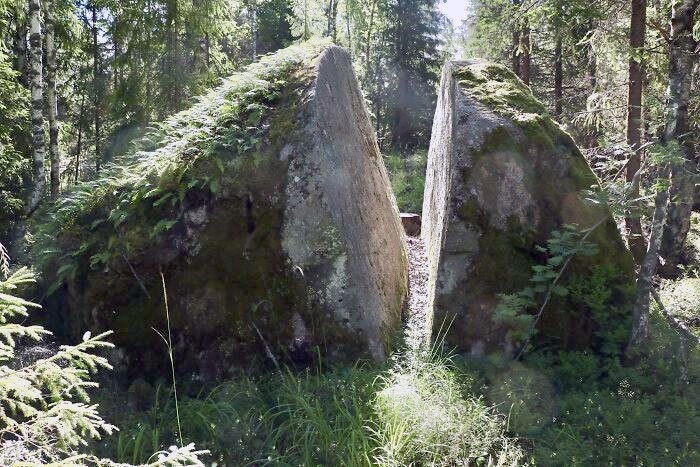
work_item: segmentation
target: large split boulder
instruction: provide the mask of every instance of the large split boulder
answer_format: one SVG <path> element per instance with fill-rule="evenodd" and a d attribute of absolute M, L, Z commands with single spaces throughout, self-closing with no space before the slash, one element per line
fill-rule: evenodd
<path fill-rule="evenodd" d="M 585 239 L 597 246 L 599 253 L 591 257 L 576 257 L 568 266 L 559 284 L 577 289 L 566 297 L 554 296 L 537 321 L 537 343 L 556 348 L 582 348 L 608 345 L 611 340 L 600 337 L 605 333 L 625 339 L 630 317 L 624 303 L 634 281 L 633 261 L 605 204 L 585 203 L 583 190 L 599 187 L 597 179 L 570 136 L 555 123 L 525 85 L 506 67 L 475 60 L 447 63 L 443 70 L 428 159 L 422 228 L 429 264 L 429 302 L 434 310 L 432 324 L 434 332 L 447 329 L 446 342 L 462 351 L 476 354 L 499 351 L 513 354 L 522 343 L 512 341 L 512 327 L 494 316 L 504 294 L 514 294 L 532 285 L 533 266 L 546 264 L 547 256 L 542 249 L 554 232 L 573 224 L 582 231 L 598 225 Z M 581 290 L 591 283 L 591 296 L 600 291 L 593 290 L 602 279 L 610 293 L 588 301 Z M 615 316 L 603 315 L 603 308 Z M 596 309 L 595 299 L 603 301 Z M 543 303 L 543 294 L 535 298 Z"/>
<path fill-rule="evenodd" d="M 167 293 L 175 361 L 179 370 L 196 373 L 205 380 L 221 379 L 235 369 L 286 361 L 305 362 L 318 355 L 329 361 L 347 363 L 362 358 L 380 361 L 391 351 L 394 332 L 399 328 L 407 286 L 405 237 L 372 126 L 347 52 L 326 42 L 313 42 L 284 49 L 234 76 L 187 111 L 179 113 L 138 143 L 137 147 L 94 182 L 82 185 L 59 201 L 39 225 L 37 251 L 46 281 L 56 290 L 48 307 L 62 310 L 69 333 L 76 337 L 86 330 L 114 329 L 114 340 L 133 374 L 156 374 L 168 363 L 165 345 L 155 330 L 166 336 L 163 279 Z"/>

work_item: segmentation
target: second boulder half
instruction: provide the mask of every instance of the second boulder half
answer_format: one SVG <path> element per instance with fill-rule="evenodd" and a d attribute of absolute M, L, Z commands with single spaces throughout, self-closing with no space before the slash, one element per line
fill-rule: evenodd
<path fill-rule="evenodd" d="M 570 136 L 555 123 L 525 85 L 508 68 L 477 60 L 448 63 L 443 70 L 428 159 L 422 229 L 429 262 L 429 303 L 434 307 L 432 324 L 433 332 L 446 331 L 446 343 L 464 352 L 480 354 L 498 351 L 513 355 L 524 343 L 514 341 L 512 327 L 495 315 L 506 294 L 516 294 L 529 286 L 536 269 L 548 262 L 546 247 L 551 237 L 572 227 L 583 232 L 592 229 L 585 239 L 599 251 L 595 256 L 573 258 L 560 279 L 558 291 L 570 288 L 573 292 L 554 296 L 536 320 L 536 343 L 551 348 L 584 348 L 609 346 L 610 339 L 600 337 L 604 333 L 626 335 L 630 315 L 624 304 L 633 284 L 634 270 L 632 259 L 605 204 L 586 203 L 584 190 L 598 187 L 598 181 Z M 599 307 L 579 291 L 604 276 L 611 288 L 602 299 L 606 310 L 616 310 L 609 316 L 600 316 Z M 545 298 L 543 292 L 527 313 L 534 315 Z"/>

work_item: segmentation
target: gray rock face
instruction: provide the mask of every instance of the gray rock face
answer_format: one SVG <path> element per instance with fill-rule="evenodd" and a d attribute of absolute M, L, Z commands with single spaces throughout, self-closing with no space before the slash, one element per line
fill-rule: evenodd
<path fill-rule="evenodd" d="M 282 236 L 282 245 L 293 266 L 309 273 L 315 299 L 332 309 L 332 319 L 346 326 L 364 341 L 363 345 L 375 361 L 386 357 L 389 336 L 400 323 L 400 312 L 407 285 L 407 263 L 404 237 L 395 202 L 364 101 L 360 92 L 347 51 L 331 46 L 319 56 L 317 77 L 306 112 L 308 116 L 301 143 L 292 149 L 293 159 L 289 167 L 286 193 L 287 197 Z"/>
<path fill-rule="evenodd" d="M 217 380 L 240 368 L 270 364 L 272 360 L 307 362 L 319 353 L 328 361 L 350 363 L 362 358 L 380 361 L 390 352 L 407 292 L 407 263 L 405 239 L 398 212 L 368 114 L 347 52 L 335 46 L 312 44 L 293 47 L 267 58 L 251 69 L 271 83 L 285 82 L 257 125 L 266 129 L 258 145 L 242 154 L 214 141 L 207 150 L 220 154 L 222 176 L 215 191 L 200 190 L 185 179 L 180 184 L 193 187 L 184 198 L 177 219 L 167 235 L 149 238 L 145 229 L 159 222 L 154 205 L 146 204 L 118 228 L 119 238 L 139 242 L 128 255 L 112 258 L 104 271 L 81 272 L 66 283 L 68 317 L 77 334 L 86 329 L 114 329 L 114 341 L 125 353 L 125 365 L 137 375 L 157 373 L 168 363 L 162 342 L 151 328 L 165 329 L 160 270 L 167 283 L 175 358 L 180 371 L 195 373 L 205 380 Z M 217 115 L 240 99 L 235 90 L 220 90 L 199 105 L 197 112 Z M 187 172 L 206 179 L 218 168 L 205 162 Z M 84 235 L 85 228 L 58 235 L 66 245 L 71 236 Z M 227 129 L 214 126 L 207 134 L 223 133 L 222 141 L 228 142 Z M 136 188 L 125 183 L 108 192 L 127 193 Z M 95 242 L 104 242 L 113 231 L 95 232 Z M 265 70 L 265 66 L 285 67 L 282 77 Z M 220 103 L 221 108 L 208 109 L 209 102 Z M 253 118 L 243 113 L 244 126 Z M 239 81 L 245 84 L 250 78 L 243 74 Z M 97 230 L 113 228 L 103 222 Z M 156 187 L 167 182 L 155 179 Z M 137 285 L 136 274 L 145 291 Z"/>
<path fill-rule="evenodd" d="M 597 180 L 571 138 L 552 121 L 527 87 L 506 68 L 480 61 L 448 62 L 443 71 L 429 152 L 423 210 L 422 237 L 426 245 L 429 267 L 429 302 L 433 308 L 431 328 L 436 331 L 450 324 L 446 342 L 462 351 L 477 354 L 493 351 L 513 352 L 518 345 L 510 340 L 508 326 L 492 318 L 500 301 L 499 294 L 514 293 L 531 284 L 532 266 L 545 263 L 546 258 L 536 246 L 545 246 L 553 231 L 571 223 L 584 230 L 602 222 L 587 239 L 598 246 L 600 253 L 592 258 L 573 260 L 562 283 L 574 275 L 587 278 L 607 270 L 614 288 L 610 304 L 623 302 L 622 297 L 634 278 L 633 262 L 606 207 L 584 203 L 581 191 L 597 185 Z M 563 348 L 574 348 L 598 345 L 595 335 L 603 323 L 596 320 L 590 308 L 570 297 L 555 301 L 546 308 L 538 325 L 538 340 Z M 615 323 L 624 323 L 627 316 L 618 316 Z M 558 310 L 573 310 L 565 315 Z"/>

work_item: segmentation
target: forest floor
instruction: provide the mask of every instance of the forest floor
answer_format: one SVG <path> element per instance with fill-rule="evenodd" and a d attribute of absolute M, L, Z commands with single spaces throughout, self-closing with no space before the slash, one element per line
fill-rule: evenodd
<path fill-rule="evenodd" d="M 407 251 L 409 266 L 409 285 L 408 308 L 407 333 L 406 337 L 408 342 L 412 344 L 417 344 L 425 339 L 428 330 L 426 324 L 427 316 L 428 294 L 428 271 L 427 258 L 425 252 L 424 243 L 420 237 L 409 237 L 407 239 Z"/>

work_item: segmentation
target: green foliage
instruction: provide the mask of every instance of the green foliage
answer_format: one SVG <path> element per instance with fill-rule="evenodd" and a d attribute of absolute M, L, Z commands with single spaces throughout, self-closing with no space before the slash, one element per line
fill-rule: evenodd
<path fill-rule="evenodd" d="M 246 71 L 232 76 L 221 87 L 202 97 L 195 106 L 172 117 L 135 144 L 134 149 L 103 171 L 98 180 L 83 183 L 61 198 L 38 225 L 36 253 L 42 271 L 50 270 L 47 265 L 60 263 L 51 290 L 55 290 L 69 277 L 73 276 L 88 266 L 92 268 L 104 267 L 114 258 L 127 257 L 161 240 L 181 222 L 188 197 L 219 197 L 223 183 L 236 183 L 243 157 L 252 158 L 253 164 L 260 155 L 263 137 L 269 129 L 267 118 L 284 89 L 305 83 L 310 75 L 303 72 L 311 67 L 311 62 L 328 43 L 321 41 L 313 41 L 303 45 L 294 46 L 251 65 Z M 151 226 L 150 219 L 160 219 Z"/>
<path fill-rule="evenodd" d="M 377 371 L 362 366 L 348 369 L 336 369 L 322 373 L 310 370 L 298 374 L 289 370 L 256 378 L 249 375 L 242 375 L 207 392 L 202 391 L 180 399 L 180 414 L 184 438 L 212 451 L 216 460 L 228 465 L 370 465 L 376 442 L 366 425 L 372 416 L 371 400 Z M 172 392 L 159 386 L 154 392 L 154 402 L 145 415 L 136 410 L 123 420 L 123 429 L 117 441 L 113 440 L 104 447 L 103 453 L 124 462 L 138 463 L 146 460 L 150 450 L 159 449 L 174 442 L 177 436 L 177 427 Z"/>
<path fill-rule="evenodd" d="M 598 249 L 596 244 L 586 241 L 586 232 L 581 232 L 576 226 L 565 225 L 562 230 L 553 231 L 546 247 L 538 246 L 537 249 L 546 256 L 546 264 L 532 266 L 533 273 L 529 281 L 533 284 L 513 294 L 502 294 L 500 302 L 492 316 L 494 322 L 507 326 L 510 339 L 516 344 L 521 345 L 528 343 L 530 338 L 537 332 L 535 325 L 543 311 L 546 304 L 551 296 L 566 297 L 569 293 L 569 288 L 559 281 L 570 260 L 576 256 L 588 257 L 598 255 Z M 528 311 L 539 308 L 537 315 L 528 314 Z"/>
<path fill-rule="evenodd" d="M 24 190 L 24 184 L 27 179 L 29 171 L 29 154 L 23 151 L 22 140 L 27 136 L 28 126 L 29 105 L 28 92 L 17 81 L 18 74 L 11 66 L 10 57 L 0 34 L 0 191 L 0 241 L 6 241 L 13 222 L 19 219 L 24 206 L 23 194 Z M 0 31 L 10 25 L 8 19 L 10 3 L 2 1 L 0 5 Z"/>
<path fill-rule="evenodd" d="M 50 355 L 25 364 L 21 363 L 17 351 L 17 342 L 36 341 L 51 333 L 41 327 L 13 323 L 16 319 L 27 317 L 29 307 L 39 306 L 12 295 L 17 288 L 33 281 L 33 275 L 25 268 L 21 268 L 0 284 L 0 436 L 2 443 L 0 458 L 3 464 L 22 461 L 31 463 L 54 462 L 76 455 L 75 449 L 85 444 L 86 438 L 98 438 L 104 433 L 111 434 L 115 428 L 100 417 L 95 405 L 90 405 L 86 390 L 97 385 L 88 378 L 100 367 L 110 368 L 106 358 L 91 353 L 96 349 L 112 346 L 103 340 L 110 332 L 94 336 L 86 333 L 82 342 L 75 346 L 62 346 Z"/>
<path fill-rule="evenodd" d="M 39 347 L 37 343 L 52 333 L 40 326 L 14 323 L 19 319 L 27 318 L 30 308 L 40 308 L 37 304 L 25 300 L 16 296 L 17 289 L 34 281 L 34 275 L 26 268 L 20 268 L 4 280 L 0 280 L 0 462 L 4 465 L 43 465 L 47 463 L 54 465 L 113 465 L 112 461 L 81 453 L 90 439 L 99 440 L 105 434 L 112 434 L 118 428 L 106 422 L 98 412 L 96 403 L 91 405 L 87 390 L 99 386 L 91 380 L 99 368 L 111 368 L 106 358 L 97 354 L 102 349 L 113 347 L 105 338 L 110 335 L 109 331 L 93 336 L 88 331 L 76 346 L 62 345 L 57 349 Z M 144 465 L 157 466 L 202 465 L 198 458 L 207 452 L 194 450 L 194 444 L 181 447 L 171 447 L 152 454 Z M 5 251 L 0 243 L 0 253 Z"/>
<path fill-rule="evenodd" d="M 225 465 L 337 465 L 358 466 L 381 465 L 453 465 L 463 462 L 491 461 L 491 465 L 517 465 L 524 453 L 504 433 L 504 420 L 471 393 L 469 375 L 458 371 L 449 361 L 434 354 L 420 354 L 411 349 L 406 355 L 398 358 L 390 369 L 360 366 L 344 369 L 293 371 L 287 370 L 258 377 L 243 375 L 208 392 L 201 392 L 181 399 L 180 410 L 184 438 L 212 451 L 214 458 Z M 103 453 L 125 462 L 142 462 L 149 450 L 168 445 L 177 437 L 177 429 L 172 394 L 160 387 L 154 391 L 154 402 L 146 414 L 134 410 L 121 424 L 123 428 L 118 440 L 107 444 Z M 125 404 L 117 401 L 122 417 Z"/>
<path fill-rule="evenodd" d="M 700 380 L 700 357 L 697 347 L 690 347 L 657 311 L 653 309 L 650 322 L 651 338 L 647 346 L 648 354 L 635 366 L 624 366 L 615 355 L 594 354 L 589 351 L 528 353 L 522 361 L 510 361 L 494 357 L 478 360 L 465 357 L 462 362 L 470 374 L 482 377 L 477 382 L 483 389 L 488 403 L 494 405 L 508 420 L 509 434 L 527 440 L 533 464 L 547 466 L 632 465 L 696 465 L 700 459 L 700 451 L 695 440 L 700 423 L 700 402 L 694 389 Z"/>
<path fill-rule="evenodd" d="M 407 154 L 392 151 L 383 155 L 385 163 L 398 207 L 401 212 L 416 213 L 420 214 L 422 211 L 424 187 L 425 183 L 425 172 L 427 161 L 427 152 L 420 150 Z"/>

